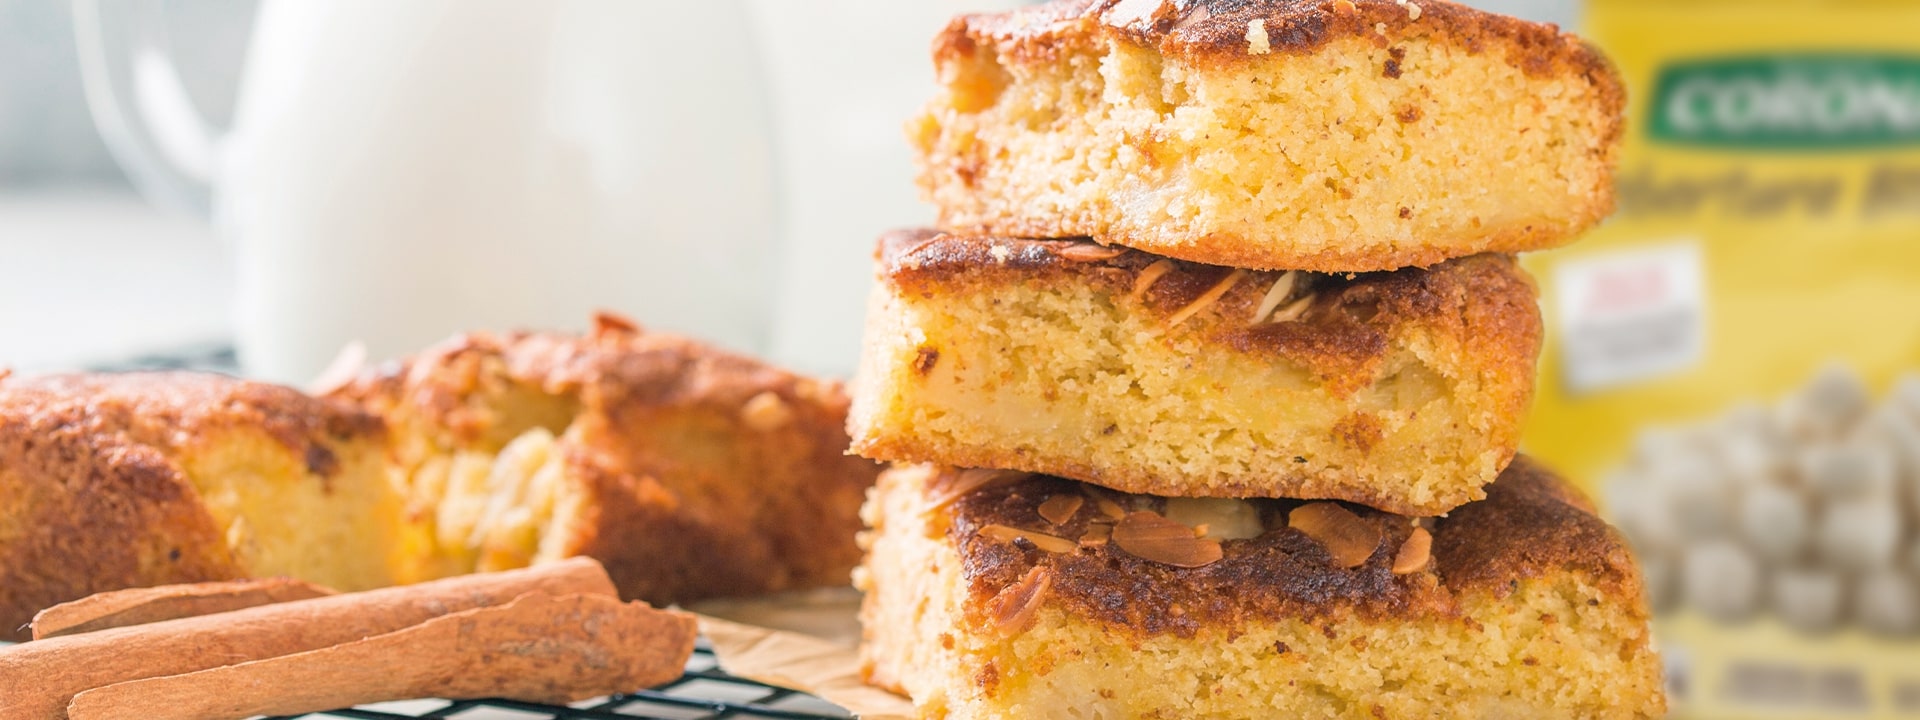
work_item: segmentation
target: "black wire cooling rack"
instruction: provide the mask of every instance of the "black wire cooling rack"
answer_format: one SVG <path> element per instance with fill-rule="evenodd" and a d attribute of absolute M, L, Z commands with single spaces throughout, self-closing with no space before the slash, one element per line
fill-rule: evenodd
<path fill-rule="evenodd" d="M 171 370 L 193 370 L 235 374 L 239 371 L 237 357 L 233 347 L 225 344 L 208 344 L 176 349 L 168 352 L 144 354 L 110 362 L 96 363 L 86 368 L 92 371 L 105 372 Z"/>
<path fill-rule="evenodd" d="M 479 700 L 408 700 L 375 704 L 287 718 L 343 718 L 355 720 L 650 720 L 849 720 L 853 716 L 846 710 L 811 695 L 733 676 L 720 669 L 713 653 L 703 640 L 690 658 L 684 674 L 676 680 L 636 692 L 592 699 L 562 706 L 499 699 Z"/>
<path fill-rule="evenodd" d="M 765 718 L 787 720 L 844 720 L 852 716 L 846 711 L 814 696 L 729 675 L 719 668 L 712 652 L 703 642 L 690 659 L 686 672 L 678 680 L 646 690 L 560 706 L 504 700 L 453 701 L 423 700 L 377 704 L 298 717 L 309 718 L 346 718 L 358 720 L 410 720 L 414 719 L 483 720 L 742 720 Z"/>
<path fill-rule="evenodd" d="M 711 649 L 703 640 L 697 647 L 680 679 L 653 688 L 561 706 L 505 700 L 415 700 L 377 704 L 302 716 L 306 718 L 345 718 L 357 720 L 714 720 L 842 720 L 853 717 L 846 710 L 811 695 L 733 676 L 721 670 Z M 189 369 L 233 373 L 237 367 L 230 347 L 212 346 L 167 354 L 142 356 L 93 368 L 104 371 Z"/>

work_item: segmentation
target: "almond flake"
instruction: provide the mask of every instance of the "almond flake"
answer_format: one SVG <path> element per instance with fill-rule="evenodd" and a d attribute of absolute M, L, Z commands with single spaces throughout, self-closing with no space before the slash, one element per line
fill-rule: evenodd
<path fill-rule="evenodd" d="M 1022 478 L 1030 474 L 1017 471 L 989 469 L 967 469 L 954 474 L 945 475 L 935 482 L 927 511 L 936 510 L 944 507 L 967 495 L 990 486 Z"/>
<path fill-rule="evenodd" d="M 1129 514 L 1114 527 L 1111 537 L 1112 542 L 1128 553 L 1147 560 L 1177 567 L 1192 568 L 1204 567 L 1222 559 L 1223 551 L 1219 541 L 1197 537 L 1191 527 L 1169 520 L 1157 513 L 1143 511 Z"/>
<path fill-rule="evenodd" d="M 1114 26 L 1124 28 L 1139 28 L 1150 27 L 1160 17 L 1167 12 L 1172 4 L 1166 0 L 1118 0 L 1106 13 L 1102 20 Z"/>
<path fill-rule="evenodd" d="M 1288 271 L 1278 278 L 1263 298 L 1251 321 L 1255 325 L 1263 322 L 1284 302 L 1291 297 L 1298 283 L 1299 271 Z"/>
<path fill-rule="evenodd" d="M 304 388 L 308 393 L 314 395 L 328 395 L 345 388 L 362 374 L 367 364 L 368 353 L 365 343 L 355 340 L 346 344 L 332 362 Z M 11 370 L 0 369 L 0 380 L 4 380 Z"/>
<path fill-rule="evenodd" d="M 1136 300 L 1144 296 L 1147 291 L 1162 277 L 1175 268 L 1171 260 L 1161 259 L 1143 269 L 1134 281 L 1128 297 Z"/>
<path fill-rule="evenodd" d="M 784 427 L 794 419 L 794 413 L 789 404 L 773 391 L 766 391 L 755 395 L 744 404 L 741 412 L 742 420 L 750 429 L 760 432 L 770 432 Z"/>
<path fill-rule="evenodd" d="M 1214 16 L 1211 10 L 1206 3 L 1197 3 L 1192 0 L 1182 0 L 1174 7 L 1178 11 L 1182 5 L 1185 9 L 1184 14 L 1173 23 L 1173 31 L 1183 31 L 1197 24 L 1206 22 Z M 1163 16 L 1156 20 L 1165 20 Z"/>
<path fill-rule="evenodd" d="M 1075 262 L 1096 262 L 1110 260 L 1128 252 L 1128 248 L 1111 246 L 1105 246 L 1088 242 L 1076 242 L 1055 251 L 1055 254 L 1064 259 Z"/>
<path fill-rule="evenodd" d="M 1111 499 L 1104 496 L 1095 496 L 1095 506 L 1105 518 L 1112 521 L 1117 521 L 1122 519 L 1127 515 L 1127 511 L 1118 503 Z"/>
<path fill-rule="evenodd" d="M 1431 557 L 1432 536 L 1425 528 L 1415 527 L 1408 539 L 1403 543 L 1396 555 L 1391 571 L 1397 575 L 1409 574 L 1423 569 L 1429 564 Z"/>
<path fill-rule="evenodd" d="M 591 335 L 597 339 L 613 336 L 638 334 L 641 330 L 635 321 L 623 315 L 603 310 L 595 312 L 592 318 L 592 328 Z"/>
<path fill-rule="evenodd" d="M 1167 321 L 1168 327 L 1178 326 L 1202 310 L 1216 302 L 1228 292 L 1245 276 L 1247 271 L 1243 269 L 1234 269 L 1228 275 L 1189 304 L 1173 314 Z"/>
<path fill-rule="evenodd" d="M 1078 547 L 1078 543 L 1055 536 L 996 524 L 983 527 L 979 530 L 979 534 L 994 540 L 1012 544 L 1015 540 L 1024 538 L 1043 551 L 1054 553 L 1070 553 Z"/>
<path fill-rule="evenodd" d="M 1007 635 L 1019 634 L 1030 628 L 1050 590 L 1051 577 L 1042 566 L 1034 566 L 1016 583 L 1003 589 L 989 603 L 988 611 L 997 628 Z"/>
<path fill-rule="evenodd" d="M 1090 524 L 1079 541 L 1080 547 L 1097 547 L 1106 545 L 1111 537 L 1113 526 L 1104 524 Z"/>
<path fill-rule="evenodd" d="M 1051 497 L 1039 506 L 1038 513 L 1049 522 L 1055 525 L 1062 525 L 1074 518 L 1084 503 L 1085 498 L 1077 494 L 1059 494 Z"/>
<path fill-rule="evenodd" d="M 1312 295 L 1303 297 L 1275 313 L 1268 320 L 1273 323 L 1283 323 L 1296 321 L 1303 317 L 1311 307 L 1315 299 Z"/>
<path fill-rule="evenodd" d="M 1329 502 L 1315 502 L 1295 508 L 1289 515 L 1289 525 L 1325 546 L 1337 566 L 1351 569 L 1364 564 L 1371 556 L 1382 540 L 1381 531 L 1338 504 Z"/>

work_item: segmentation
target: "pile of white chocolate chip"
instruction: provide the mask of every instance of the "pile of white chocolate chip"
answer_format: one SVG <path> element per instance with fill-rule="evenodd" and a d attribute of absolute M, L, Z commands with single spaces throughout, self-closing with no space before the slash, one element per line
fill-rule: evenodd
<path fill-rule="evenodd" d="M 1920 633 L 1920 375 L 1905 376 L 1877 405 L 1860 376 L 1843 366 L 1832 366 L 1773 406 L 1742 404 L 1718 419 L 1691 427 L 1651 429 L 1641 435 L 1631 460 L 1612 474 L 1603 486 L 1609 512 L 1639 553 L 1655 609 L 1686 606 L 1723 622 L 1737 622 L 1767 611 L 1799 630 L 1815 634 L 1854 623 L 1878 635 L 1906 636 Z"/>

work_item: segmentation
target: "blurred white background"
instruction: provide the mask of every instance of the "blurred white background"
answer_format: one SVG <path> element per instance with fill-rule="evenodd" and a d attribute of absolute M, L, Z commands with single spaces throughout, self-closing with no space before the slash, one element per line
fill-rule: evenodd
<path fill-rule="evenodd" d="M 695 281 L 741 287 L 761 306 L 756 320 L 725 319 L 738 329 L 717 331 L 700 324 L 718 322 L 691 305 L 627 294 L 639 307 L 618 307 L 650 326 L 698 334 L 816 373 L 849 374 L 856 356 L 873 237 L 886 228 L 925 222 L 931 214 L 917 202 L 901 125 L 932 89 L 926 42 L 952 9 L 988 4 L 926 0 L 752 0 L 749 27 L 687 27 L 705 42 L 741 51 L 758 63 L 756 111 L 739 111 L 756 129 L 740 143 L 768 143 L 767 163 L 746 163 L 771 190 L 766 236 L 723 240 L 756 250 L 738 272 L 708 266 L 688 274 Z M 115 362 L 131 355 L 231 344 L 239 319 L 234 244 L 192 211 L 155 207 L 137 194 L 99 136 L 83 88 L 72 6 L 65 0 L 0 0 L 0 366 L 33 372 Z M 187 97 L 212 128 L 231 125 L 259 3 L 242 0 L 157 0 L 165 36 Z M 1481 0 L 1474 5 L 1571 26 L 1578 0 Z M 449 273 L 482 272 L 478 257 L 462 257 L 463 237 L 423 238 Z M 673 243 L 698 234 L 698 217 L 683 217 L 631 231 L 645 243 Z M 699 62 L 645 64 L 632 55 L 617 72 L 674 74 L 697 83 L 717 66 Z M 717 227 L 753 228 L 732 215 L 756 212 L 752 186 L 736 209 L 704 210 Z M 326 285 L 298 302 L 312 302 L 328 293 L 366 290 Z M 297 94 L 306 89 L 296 83 L 269 92 Z M 668 249 L 635 257 L 683 257 Z M 861 42 L 834 41 L 835 27 Z M 307 224 L 313 233 L 351 233 Z M 688 114 L 696 108 L 672 107 L 657 111 Z"/>

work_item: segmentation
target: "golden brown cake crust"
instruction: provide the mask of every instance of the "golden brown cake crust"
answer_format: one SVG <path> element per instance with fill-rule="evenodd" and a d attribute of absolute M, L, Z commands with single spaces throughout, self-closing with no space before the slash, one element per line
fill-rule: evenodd
<path fill-rule="evenodd" d="M 1387 250 L 1342 248 L 1292 255 L 1294 269 L 1318 272 L 1345 272 L 1357 269 L 1427 268 L 1454 258 L 1479 254 L 1510 254 L 1550 249 L 1567 243 L 1571 234 L 1561 227 L 1501 227 L 1476 237 L 1470 250 L 1428 245 Z M 1180 245 L 1162 247 L 1151 239 L 1129 236 L 1124 229 L 1111 229 L 1099 240 L 1107 245 L 1152 247 L 1168 254 L 1224 266 L 1271 270 L 1289 269 L 1275 266 L 1272 252 L 1250 245 L 1243 237 L 1213 234 L 1188 238 Z M 958 231 L 979 234 L 1015 234 L 1034 237 L 1061 237 L 1081 234 L 1074 226 L 1052 221 L 1035 222 L 1019 218 L 997 218 L 987 225 L 942 219 L 942 225 Z M 1595 189 L 1607 198 L 1589 214 L 1570 224 L 1582 229 L 1594 227 L 1614 210 L 1611 186 Z"/>
<path fill-rule="evenodd" d="M 69 374 L 32 378 L 0 377 L 0 418 L 23 420 L 35 418 L 67 432 L 83 432 L 95 440 L 116 436 L 168 448 L 184 448 L 206 433 L 232 428 L 260 429 L 293 451 L 308 456 L 309 469 L 319 475 L 331 474 L 327 448 L 318 439 L 380 438 L 385 432 L 382 420 L 350 404 L 311 397 L 289 387 L 239 380 L 218 374 L 187 372 L 136 372 L 111 374 Z"/>
<path fill-rule="evenodd" d="M 560 398 L 569 416 L 552 418 L 555 434 L 577 423 L 578 438 L 566 448 L 568 465 L 585 483 L 588 516 L 565 541 L 563 555 L 588 555 L 603 561 L 624 595 L 659 604 L 845 583 L 860 555 L 851 538 L 859 526 L 858 507 L 880 466 L 845 454 L 847 398 L 838 383 L 813 380 L 690 340 L 641 330 L 617 318 L 601 316 L 594 331 L 584 336 L 549 333 L 469 334 L 409 360 L 379 367 L 334 393 L 366 404 L 385 416 L 422 422 L 406 426 L 442 435 L 445 446 L 500 444 L 528 428 L 529 422 L 503 422 L 490 402 L 512 389 Z"/>
<path fill-rule="evenodd" d="M 384 427 L 378 418 L 341 403 L 311 398 L 291 389 L 206 374 L 169 372 L 107 375 L 63 375 L 28 379 L 0 377 L 0 495 L 7 505 L 0 513 L 0 638 L 15 637 L 16 628 L 44 607 L 103 591 L 160 584 L 247 578 L 176 459 L 204 440 L 231 429 L 262 430 L 304 463 L 323 484 L 339 469 L 333 448 L 348 442 L 384 437 Z"/>
<path fill-rule="evenodd" d="M 958 16 L 935 40 L 935 61 L 967 56 L 977 44 L 991 44 L 1013 58 L 1049 59 L 1062 43 L 1085 42 L 1094 36 L 1115 36 L 1194 63 L 1238 63 L 1257 56 L 1248 53 L 1248 24 L 1261 20 L 1270 52 L 1310 54 L 1336 38 L 1397 36 L 1416 27 L 1423 33 L 1437 32 L 1475 52 L 1497 49 L 1506 52 L 1510 62 L 1534 76 L 1574 74 L 1586 76 L 1604 90 L 1611 106 L 1624 102 L 1623 87 L 1609 60 L 1593 46 L 1551 24 L 1536 23 L 1443 0 L 1055 0 L 1037 7 Z"/>
<path fill-rule="evenodd" d="M 1286 525 L 1285 517 L 1298 501 L 1258 501 L 1267 531 L 1256 538 L 1224 541 L 1224 559 L 1201 568 L 1183 569 L 1142 559 L 1108 543 L 1068 553 L 1050 553 L 1025 544 L 1004 542 L 978 533 L 982 527 L 998 524 L 1077 540 L 1101 513 L 1096 502 L 1085 502 L 1068 521 L 1054 526 L 1038 514 L 1039 504 L 1062 493 L 1103 495 L 1128 507 L 1163 507 L 1162 499 L 1117 495 L 1059 478 L 1036 476 L 979 490 L 954 502 L 946 536 L 959 550 L 972 608 L 982 607 L 1037 566 L 1051 575 L 1049 602 L 1132 637 L 1172 633 L 1185 638 L 1204 628 L 1235 628 L 1262 621 L 1288 618 L 1335 619 L 1355 615 L 1370 620 L 1461 619 L 1460 600 L 1471 593 L 1505 597 L 1520 580 L 1573 572 L 1584 574 L 1603 592 L 1625 605 L 1640 606 L 1641 581 L 1623 539 L 1589 510 L 1585 499 L 1558 476 L 1521 457 L 1488 490 L 1488 497 L 1433 522 L 1432 564 L 1423 572 L 1393 575 L 1394 554 L 1413 531 L 1409 519 L 1356 506 L 1347 507 L 1381 532 L 1383 539 L 1365 565 L 1349 570 L 1334 566 L 1323 544 Z M 933 485 L 951 481 L 957 471 L 945 469 Z"/>

